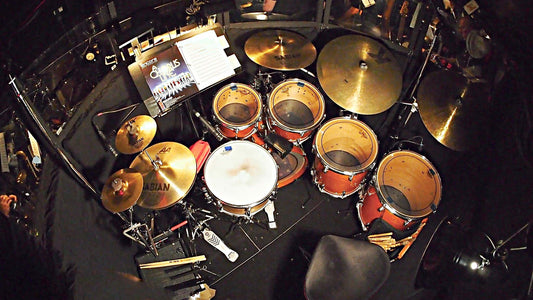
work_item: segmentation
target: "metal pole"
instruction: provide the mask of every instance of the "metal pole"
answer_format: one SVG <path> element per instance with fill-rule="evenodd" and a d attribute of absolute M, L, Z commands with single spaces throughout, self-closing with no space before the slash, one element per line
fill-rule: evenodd
<path fill-rule="evenodd" d="M 20 80 L 10 75 L 9 76 L 10 80 L 9 83 L 12 87 L 16 97 L 18 101 L 24 108 L 30 116 L 40 132 L 40 136 L 42 136 L 56 152 L 63 162 L 68 168 L 77 178 L 80 182 L 84 184 L 87 189 L 92 192 L 94 196 L 98 199 L 100 194 L 96 190 L 89 182 L 81 172 L 77 170 L 75 166 L 71 162 L 62 149 L 58 144 L 53 141 L 48 131 L 45 127 L 40 121 L 38 117 L 33 108 L 27 100 L 25 96 L 21 93 L 17 85 L 21 85 Z"/>

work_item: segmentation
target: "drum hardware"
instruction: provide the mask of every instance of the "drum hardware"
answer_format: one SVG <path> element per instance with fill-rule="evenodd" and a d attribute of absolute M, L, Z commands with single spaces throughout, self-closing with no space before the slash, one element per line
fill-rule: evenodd
<path fill-rule="evenodd" d="M 265 211 L 267 215 L 269 228 L 274 229 L 278 228 L 277 227 L 277 223 L 276 225 L 274 214 L 275 210 L 274 203 L 273 201 L 269 201 L 267 205 L 265 207 Z"/>
<path fill-rule="evenodd" d="M 285 71 L 297 70 L 303 68 L 305 68 L 313 63 L 316 57 L 316 49 L 312 43 L 308 41 L 305 37 L 297 33 L 291 31 L 270 29 L 259 31 L 248 38 L 245 43 L 244 48 L 246 54 L 252 61 L 261 66 L 276 70 Z"/>
<path fill-rule="evenodd" d="M 324 91 L 335 103 L 344 109 L 358 114 L 371 115 L 380 113 L 388 109 L 397 101 L 402 89 L 402 74 L 400 66 L 390 51 L 385 48 L 380 42 L 366 36 L 350 34 L 339 37 L 327 43 L 321 51 L 317 60 L 317 76 Z"/>
<path fill-rule="evenodd" d="M 158 251 L 153 239 L 150 231 L 147 225 L 143 223 L 131 223 L 129 228 L 128 228 L 123 231 L 123 235 L 138 243 L 144 247 L 151 252 L 155 256 L 159 256 Z"/>
<path fill-rule="evenodd" d="M 189 224 L 192 225 L 191 240 L 194 240 L 196 236 L 202 237 L 207 243 L 214 247 L 225 255 L 227 259 L 231 262 L 235 262 L 239 256 L 237 252 L 228 247 L 209 227 L 207 224 L 207 222 L 217 217 L 210 212 L 202 209 L 194 209 L 190 206 L 184 205 L 184 212 Z M 204 219 L 199 220 L 192 214 L 199 212 L 203 214 Z"/>
<path fill-rule="evenodd" d="M 259 70 L 253 79 L 251 85 L 255 90 L 263 92 L 261 93 L 263 94 L 267 94 L 271 92 L 274 86 L 272 79 L 273 79 L 273 75 L 278 75 L 282 76 L 280 81 L 284 81 L 286 79 L 286 75 L 282 72 L 277 71 L 271 72 L 263 72 Z"/>
<path fill-rule="evenodd" d="M 193 114 L 199 119 L 208 132 L 212 134 L 218 141 L 222 141 L 224 138 L 224 137 L 210 122 L 200 115 L 200 113 L 194 110 L 193 109 Z"/>

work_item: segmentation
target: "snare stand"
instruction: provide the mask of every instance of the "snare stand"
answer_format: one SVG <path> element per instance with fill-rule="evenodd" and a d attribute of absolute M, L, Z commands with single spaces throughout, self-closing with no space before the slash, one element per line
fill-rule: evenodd
<path fill-rule="evenodd" d="M 129 220 L 119 212 L 115 214 L 117 214 L 127 225 L 129 227 L 123 230 L 123 235 L 138 243 L 144 247 L 151 252 L 155 256 L 159 256 L 150 228 L 144 223 L 133 223 L 133 207 L 128 208 L 128 214 Z"/>

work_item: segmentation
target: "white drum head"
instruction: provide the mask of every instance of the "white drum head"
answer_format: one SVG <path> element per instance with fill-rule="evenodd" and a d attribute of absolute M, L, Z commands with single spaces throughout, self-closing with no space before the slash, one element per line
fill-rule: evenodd
<path fill-rule="evenodd" d="M 214 197 L 230 206 L 240 208 L 249 208 L 261 203 L 270 195 L 277 185 L 278 175 L 277 164 L 269 152 L 257 144 L 247 141 L 231 141 L 218 147 L 210 156 L 206 162 L 204 168 L 204 176 L 207 187 Z"/>

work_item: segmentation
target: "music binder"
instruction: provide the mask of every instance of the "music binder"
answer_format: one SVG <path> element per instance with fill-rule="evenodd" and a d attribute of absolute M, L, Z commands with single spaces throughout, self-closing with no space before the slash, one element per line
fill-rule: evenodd
<path fill-rule="evenodd" d="M 156 117 L 162 116 L 171 110 L 184 100 L 189 98 L 214 85 L 235 75 L 240 72 L 242 68 L 234 52 L 231 48 L 220 24 L 214 24 L 197 28 L 156 46 L 138 55 L 135 62 L 128 66 L 129 72 L 141 97 L 151 116 Z"/>

